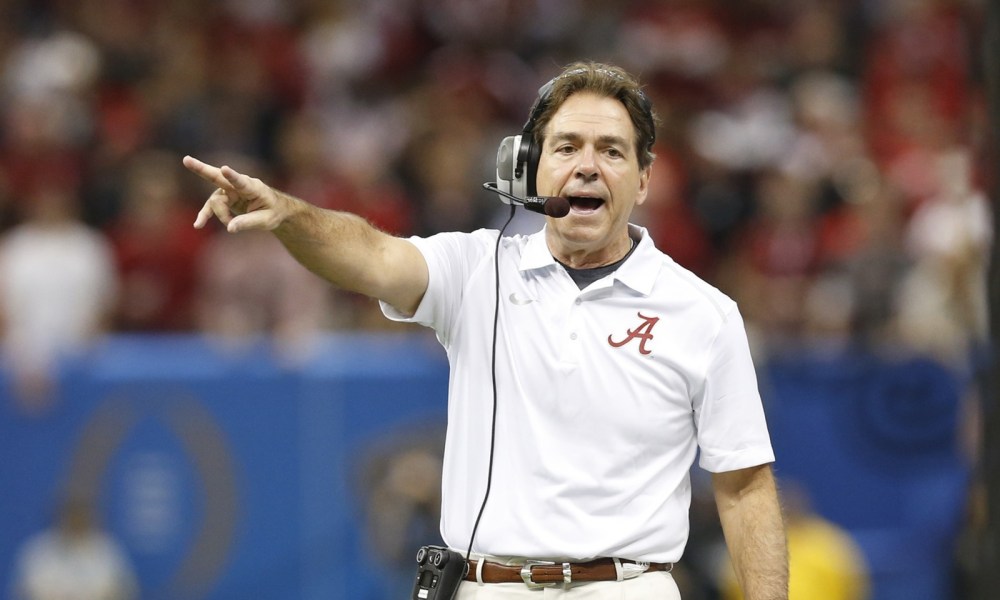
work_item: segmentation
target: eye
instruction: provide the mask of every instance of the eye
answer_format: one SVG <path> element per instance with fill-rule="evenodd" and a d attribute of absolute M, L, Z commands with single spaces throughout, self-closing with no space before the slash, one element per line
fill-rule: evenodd
<path fill-rule="evenodd" d="M 616 159 L 625 157 L 624 153 L 620 149 L 613 147 L 609 147 L 606 152 L 609 156 Z"/>
<path fill-rule="evenodd" d="M 569 144 L 564 144 L 555 148 L 555 152 L 558 154 L 570 154 L 575 151 L 575 147 Z"/>

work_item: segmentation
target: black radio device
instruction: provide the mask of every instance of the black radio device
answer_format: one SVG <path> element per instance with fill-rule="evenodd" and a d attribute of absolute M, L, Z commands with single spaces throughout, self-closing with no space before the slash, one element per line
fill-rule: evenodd
<path fill-rule="evenodd" d="M 416 554 L 418 569 L 411 595 L 411 600 L 452 600 L 457 592 L 459 585 L 467 574 L 468 564 L 466 557 L 459 552 L 438 546 L 422 546 Z"/>

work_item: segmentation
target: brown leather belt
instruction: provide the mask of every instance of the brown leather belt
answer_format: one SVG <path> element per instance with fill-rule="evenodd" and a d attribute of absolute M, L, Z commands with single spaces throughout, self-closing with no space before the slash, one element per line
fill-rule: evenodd
<path fill-rule="evenodd" d="M 524 583 L 530 586 L 577 582 L 615 581 L 620 579 L 613 558 L 602 558 L 582 563 L 553 563 L 537 561 L 530 561 L 524 565 L 505 565 L 487 561 L 482 567 L 481 575 L 483 583 Z M 672 571 L 673 563 L 649 563 L 645 572 Z M 469 560 L 469 569 L 464 579 L 477 582 L 477 570 L 478 564 L 476 560 Z M 621 560 L 622 564 L 638 564 L 634 561 Z"/>

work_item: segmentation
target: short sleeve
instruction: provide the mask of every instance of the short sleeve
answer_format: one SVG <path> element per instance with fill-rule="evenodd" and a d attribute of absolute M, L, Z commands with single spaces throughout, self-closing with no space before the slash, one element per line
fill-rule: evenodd
<path fill-rule="evenodd" d="M 386 302 L 380 301 L 381 310 L 389 320 L 417 323 L 434 329 L 442 343 L 446 343 L 464 297 L 465 287 L 471 273 L 490 257 L 498 232 L 491 230 L 478 230 L 472 233 L 451 232 L 438 234 L 426 238 L 414 237 L 408 238 L 423 255 L 428 267 L 428 287 L 414 314 L 408 318 Z"/>
<path fill-rule="evenodd" d="M 710 350 L 702 394 L 695 398 L 694 408 L 700 454 L 699 466 L 710 472 L 730 471 L 773 462 L 774 457 L 743 321 L 735 305 L 725 316 Z"/>

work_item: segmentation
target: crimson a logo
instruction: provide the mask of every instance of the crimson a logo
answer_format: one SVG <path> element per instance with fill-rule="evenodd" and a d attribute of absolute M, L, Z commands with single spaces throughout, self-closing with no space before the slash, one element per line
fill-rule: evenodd
<path fill-rule="evenodd" d="M 608 336 L 608 342 L 612 347 L 619 348 L 634 340 L 639 340 L 638 350 L 641 355 L 649 355 L 653 351 L 646 349 L 646 343 L 654 338 L 652 332 L 654 327 L 659 320 L 659 317 L 644 316 L 641 312 L 637 312 L 637 316 L 643 321 L 636 328 L 632 329 L 628 329 L 624 338 L 618 341 L 613 340 L 613 334 Z"/>

